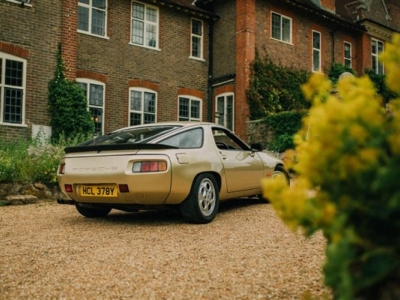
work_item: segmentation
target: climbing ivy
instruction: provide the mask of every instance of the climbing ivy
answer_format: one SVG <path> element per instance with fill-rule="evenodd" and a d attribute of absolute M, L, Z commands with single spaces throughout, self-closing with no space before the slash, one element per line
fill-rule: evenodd
<path fill-rule="evenodd" d="M 250 120 L 261 119 L 271 114 L 278 113 L 284 111 L 298 111 L 310 108 L 310 104 L 305 98 L 299 87 L 306 82 L 309 75 L 309 71 L 299 70 L 293 68 L 285 67 L 274 63 L 268 55 L 262 56 L 258 53 L 256 53 L 255 61 L 252 65 L 252 74 L 251 72 L 249 87 L 247 91 L 247 98 L 250 110 Z"/>
<path fill-rule="evenodd" d="M 48 83 L 48 107 L 51 118 L 50 124 L 52 127 L 52 142 L 57 143 L 61 137 L 67 140 L 72 140 L 77 136 L 91 136 L 94 131 L 94 125 L 89 112 L 87 109 L 87 102 L 86 97 L 82 89 L 74 82 L 65 78 L 65 68 L 61 53 L 61 46 L 60 44 L 56 55 L 57 63 L 54 78 Z"/>

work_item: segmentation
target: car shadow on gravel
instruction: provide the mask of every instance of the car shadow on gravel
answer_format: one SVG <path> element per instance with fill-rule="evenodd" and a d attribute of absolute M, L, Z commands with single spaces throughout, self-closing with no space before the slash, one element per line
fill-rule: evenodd
<path fill-rule="evenodd" d="M 137 212 L 127 212 L 116 210 L 112 210 L 110 214 L 107 217 L 98 219 L 90 219 L 91 222 L 123 224 L 127 224 L 127 223 L 139 225 L 157 226 L 171 224 L 180 224 L 185 223 L 180 213 L 178 205 L 177 207 L 155 210 L 141 210 Z M 257 198 L 239 198 L 226 201 L 220 203 L 219 210 L 217 216 L 220 215 L 243 209 L 249 206 L 260 205 L 266 205 L 266 202 Z M 87 218 L 82 217 L 82 223 L 87 222 Z"/>

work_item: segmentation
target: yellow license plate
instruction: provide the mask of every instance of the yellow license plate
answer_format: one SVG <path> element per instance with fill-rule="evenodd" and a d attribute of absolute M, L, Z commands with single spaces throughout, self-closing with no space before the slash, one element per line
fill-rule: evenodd
<path fill-rule="evenodd" d="M 117 197 L 118 195 L 118 191 L 116 186 L 110 185 L 81 185 L 79 188 L 80 194 L 81 196 L 96 197 Z"/>

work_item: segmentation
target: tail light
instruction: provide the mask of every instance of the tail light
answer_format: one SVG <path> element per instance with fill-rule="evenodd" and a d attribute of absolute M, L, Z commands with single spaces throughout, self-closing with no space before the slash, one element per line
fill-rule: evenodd
<path fill-rule="evenodd" d="M 166 161 L 144 161 L 140 162 L 135 162 L 133 165 L 132 170 L 134 173 L 151 172 L 162 172 L 167 170 L 167 165 Z"/>
<path fill-rule="evenodd" d="M 69 193 L 72 193 L 73 191 L 72 185 L 70 184 L 65 184 L 64 188 L 65 186 L 65 191 Z"/>

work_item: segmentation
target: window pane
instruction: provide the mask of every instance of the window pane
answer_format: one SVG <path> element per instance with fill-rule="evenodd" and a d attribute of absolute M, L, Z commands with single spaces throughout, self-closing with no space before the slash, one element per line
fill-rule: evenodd
<path fill-rule="evenodd" d="M 153 47 L 156 47 L 156 26 L 148 24 L 146 26 L 146 34 L 147 32 L 146 39 L 146 45 Z"/>
<path fill-rule="evenodd" d="M 291 20 L 286 18 L 282 18 L 282 40 L 286 42 L 290 42 L 291 30 Z"/>
<path fill-rule="evenodd" d="M 22 87 L 23 66 L 23 63 L 18 61 L 6 60 L 5 80 L 5 84 L 14 86 L 18 86 Z"/>
<path fill-rule="evenodd" d="M 102 85 L 90 84 L 90 90 L 89 101 L 89 105 L 99 106 L 103 106 L 103 87 Z"/>
<path fill-rule="evenodd" d="M 350 58 L 350 51 L 351 53 L 350 48 L 351 50 L 350 44 L 345 43 L 344 46 L 344 55 L 346 58 Z"/>
<path fill-rule="evenodd" d="M 226 127 L 232 130 L 233 130 L 233 96 L 228 96 L 227 99 L 227 110 L 226 123 Z"/>
<path fill-rule="evenodd" d="M 3 118 L 4 122 L 11 123 L 22 123 L 22 90 L 20 89 L 5 88 L 4 91 L 4 111 Z"/>
<path fill-rule="evenodd" d="M 202 36 L 202 23 L 200 21 L 196 20 L 192 20 L 192 33 L 198 35 Z"/>
<path fill-rule="evenodd" d="M 89 26 L 88 21 L 89 23 L 89 9 L 85 7 L 79 6 L 78 9 L 78 28 L 79 30 L 88 31 Z"/>
<path fill-rule="evenodd" d="M 272 31 L 271 33 L 272 37 L 277 39 L 281 39 L 281 32 L 280 27 L 281 19 L 279 15 L 273 14 L 272 15 Z"/>
<path fill-rule="evenodd" d="M 136 3 L 133 3 L 132 13 L 132 17 L 135 18 L 142 20 L 144 20 L 144 5 Z"/>
<path fill-rule="evenodd" d="M 191 103 L 191 118 L 198 119 L 200 119 L 200 101 L 194 100 L 192 100 Z"/>
<path fill-rule="evenodd" d="M 154 113 L 155 111 L 155 94 L 153 93 L 146 93 L 148 92 L 144 93 L 144 112 L 149 112 Z"/>
<path fill-rule="evenodd" d="M 94 108 L 92 107 L 88 109 L 92 117 L 95 127 L 95 133 L 98 134 L 102 134 L 103 113 L 103 109 L 101 108 Z"/>
<path fill-rule="evenodd" d="M 225 120 L 224 117 L 225 108 L 224 101 L 224 97 L 218 97 L 217 100 L 217 112 L 218 124 L 220 125 L 224 125 Z"/>
<path fill-rule="evenodd" d="M 376 42 L 374 39 L 372 42 L 372 52 L 373 54 L 377 54 L 377 47 Z"/>
<path fill-rule="evenodd" d="M 3 61 L 0 57 L 0 85 L 2 82 L 2 71 Z"/>
<path fill-rule="evenodd" d="M 378 42 L 378 53 L 382 52 L 383 50 L 383 43 L 382 42 Z"/>
<path fill-rule="evenodd" d="M 85 97 L 87 97 L 87 85 L 86 83 L 78 82 L 77 81 L 78 86 L 82 88 L 85 94 Z"/>
<path fill-rule="evenodd" d="M 106 0 L 93 0 L 93 7 L 104 9 L 106 8 Z"/>
<path fill-rule="evenodd" d="M 135 113 L 130 113 L 130 126 L 139 125 L 141 124 L 141 114 Z"/>
<path fill-rule="evenodd" d="M 144 26 L 143 22 L 135 21 L 133 21 L 132 24 L 132 43 L 143 45 L 143 30 Z"/>
<path fill-rule="evenodd" d="M 144 114 L 144 124 L 155 123 L 155 115 L 153 114 Z"/>
<path fill-rule="evenodd" d="M 157 11 L 153 9 L 149 8 L 147 8 L 146 15 L 146 20 L 151 22 L 156 23 L 157 21 Z"/>
<path fill-rule="evenodd" d="M 92 33 L 95 34 L 103 36 L 105 35 L 105 11 L 104 11 L 93 9 L 92 14 Z"/>
<path fill-rule="evenodd" d="M 79 0 L 78 2 L 80 3 L 89 4 L 89 0 Z"/>
<path fill-rule="evenodd" d="M 131 91 L 131 101 L 130 106 L 131 110 L 140 111 L 141 111 L 141 97 L 142 93 L 137 91 Z"/>
<path fill-rule="evenodd" d="M 319 71 L 320 69 L 320 64 L 319 51 L 317 51 L 313 50 L 313 71 Z"/>
<path fill-rule="evenodd" d="M 320 49 L 320 34 L 317 32 L 313 32 L 313 48 L 318 49 Z"/>
<path fill-rule="evenodd" d="M 201 55 L 200 49 L 201 45 L 201 39 L 197 37 L 193 36 L 192 39 L 192 56 L 195 57 L 200 57 Z"/>
<path fill-rule="evenodd" d="M 187 98 L 179 98 L 179 117 L 183 117 L 188 120 L 189 118 L 189 99 Z"/>

